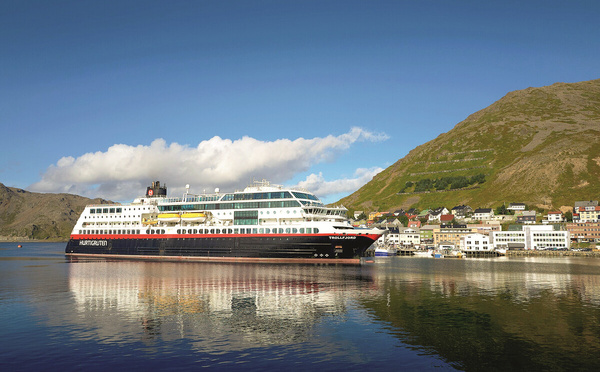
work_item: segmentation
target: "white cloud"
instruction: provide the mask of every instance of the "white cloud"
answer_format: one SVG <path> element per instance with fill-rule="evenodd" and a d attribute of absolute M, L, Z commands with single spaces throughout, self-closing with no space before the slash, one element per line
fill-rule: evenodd
<path fill-rule="evenodd" d="M 384 134 L 375 134 L 359 128 L 353 128 L 343 135 L 308 139 L 281 139 L 269 142 L 246 137 L 237 140 L 223 139 L 216 136 L 193 147 L 176 143 L 167 144 L 163 139 L 156 139 L 149 145 L 130 146 L 125 144 L 115 144 L 103 152 L 88 153 L 76 158 L 69 156 L 59 159 L 56 165 L 51 165 L 42 176 L 40 181 L 30 186 L 28 190 L 42 192 L 66 192 L 91 197 L 99 197 L 115 200 L 129 200 L 145 192 L 145 188 L 152 180 L 160 180 L 176 187 L 169 187 L 169 195 L 178 195 L 186 184 L 190 184 L 192 192 L 212 191 L 216 187 L 226 190 L 240 189 L 254 179 L 267 179 L 275 183 L 283 183 L 299 173 L 308 171 L 313 165 L 334 159 L 357 141 L 385 141 L 388 137 Z M 339 180 L 338 189 L 353 180 Z M 332 190 L 337 186 L 330 185 Z"/>
<path fill-rule="evenodd" d="M 309 175 L 304 181 L 299 182 L 297 186 L 301 187 L 314 193 L 320 197 L 323 201 L 327 202 L 328 196 L 336 195 L 349 194 L 354 192 L 367 183 L 377 174 L 383 170 L 383 168 L 377 167 L 368 169 L 364 168 L 360 168 L 355 171 L 353 178 L 347 178 L 330 181 L 326 181 L 322 174 L 323 173 Z"/>

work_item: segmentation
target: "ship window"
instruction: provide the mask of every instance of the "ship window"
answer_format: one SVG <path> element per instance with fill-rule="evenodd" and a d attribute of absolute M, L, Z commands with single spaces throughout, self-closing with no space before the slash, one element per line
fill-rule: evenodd
<path fill-rule="evenodd" d="M 318 228 L 314 228 L 314 233 L 317 234 L 319 233 L 319 229 Z"/>
<path fill-rule="evenodd" d="M 279 228 L 279 233 L 282 234 L 284 233 L 284 229 L 283 228 Z"/>
<path fill-rule="evenodd" d="M 258 233 L 257 228 L 253 228 L 252 231 L 253 234 L 257 234 Z"/>
<path fill-rule="evenodd" d="M 95 214 L 95 209 L 90 209 L 90 214 Z"/>
<path fill-rule="evenodd" d="M 308 228 L 306 229 L 308 234 L 311 234 L 312 232 L 312 228 Z"/>
<path fill-rule="evenodd" d="M 259 231 L 260 234 L 264 234 L 264 228 L 260 228 Z"/>
<path fill-rule="evenodd" d="M 122 208 L 116 208 L 116 213 L 122 213 Z"/>
<path fill-rule="evenodd" d="M 297 228 L 293 228 L 292 231 L 292 233 L 297 234 L 298 233 L 298 229 Z"/>
<path fill-rule="evenodd" d="M 239 230 L 238 229 L 234 229 L 234 234 L 238 234 L 239 232 Z"/>
<path fill-rule="evenodd" d="M 303 234 L 304 232 L 304 228 L 300 228 L 300 233 Z"/>
<path fill-rule="evenodd" d="M 108 213 L 108 208 L 104 208 L 102 211 L 102 213 Z"/>
<path fill-rule="evenodd" d="M 140 230 L 136 230 L 136 234 L 140 234 Z"/>
<path fill-rule="evenodd" d="M 285 234 L 290 234 L 291 230 L 290 228 L 286 228 L 285 232 L 287 233 Z"/>

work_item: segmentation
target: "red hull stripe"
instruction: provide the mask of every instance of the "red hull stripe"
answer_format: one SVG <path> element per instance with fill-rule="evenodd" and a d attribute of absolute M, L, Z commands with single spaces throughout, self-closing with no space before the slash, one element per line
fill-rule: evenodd
<path fill-rule="evenodd" d="M 333 236 L 337 237 L 350 236 L 357 236 L 370 238 L 374 241 L 378 239 L 381 236 L 377 234 L 314 234 L 310 235 L 302 234 L 73 234 L 69 237 L 72 239 L 86 239 L 99 240 L 122 239 L 163 239 L 200 238 L 249 238 L 256 237 L 260 238 L 271 237 L 291 237 L 295 238 L 304 237 L 320 237 Z"/>
<path fill-rule="evenodd" d="M 188 256 L 167 256 L 145 255 L 136 255 L 92 254 L 70 253 L 66 253 L 67 256 L 78 257 L 82 257 L 116 259 L 146 260 L 151 261 L 179 261 L 202 262 L 223 262 L 270 263 L 308 263 L 331 264 L 360 264 L 360 258 L 341 259 L 337 258 L 330 258 L 326 259 L 320 258 L 270 258 L 248 257 L 210 257 Z"/>

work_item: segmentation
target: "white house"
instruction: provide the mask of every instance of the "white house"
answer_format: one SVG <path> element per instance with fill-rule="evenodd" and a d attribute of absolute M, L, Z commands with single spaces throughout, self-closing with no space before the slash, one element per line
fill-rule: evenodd
<path fill-rule="evenodd" d="M 440 207 L 429 211 L 429 215 L 428 219 L 430 222 L 435 221 L 440 221 L 440 216 L 449 214 L 449 211 L 444 207 Z"/>
<path fill-rule="evenodd" d="M 562 212 L 558 211 L 554 211 L 552 212 L 548 212 L 548 214 L 547 219 L 548 223 L 559 223 L 564 222 L 564 218 Z"/>
<path fill-rule="evenodd" d="M 407 228 L 401 229 L 400 227 L 399 231 L 390 231 L 387 235 L 385 240 L 388 244 L 392 244 L 398 246 L 409 246 L 414 247 L 420 245 L 420 231 L 417 229 Z"/>
<path fill-rule="evenodd" d="M 474 220 L 480 220 L 482 221 L 489 220 L 493 219 L 494 213 L 492 209 L 490 208 L 479 208 L 474 211 L 472 218 Z"/>
<path fill-rule="evenodd" d="M 507 206 L 507 210 L 516 211 L 524 211 L 526 206 L 524 203 L 510 203 L 508 207 Z"/>
<path fill-rule="evenodd" d="M 399 236 L 399 243 L 400 245 L 409 246 L 415 247 L 420 245 L 420 232 L 418 229 L 406 228 L 405 229 L 400 231 Z"/>
<path fill-rule="evenodd" d="M 493 250 L 493 246 L 490 241 L 490 236 L 478 233 L 474 233 L 460 237 L 460 247 L 462 251 L 469 252 L 488 252 Z"/>

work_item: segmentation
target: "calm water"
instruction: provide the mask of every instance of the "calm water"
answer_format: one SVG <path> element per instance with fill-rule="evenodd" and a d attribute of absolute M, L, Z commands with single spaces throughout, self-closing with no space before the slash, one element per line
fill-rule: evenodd
<path fill-rule="evenodd" d="M 25 370 L 186 370 L 203 367 L 234 370 L 505 370 L 600 370 L 600 260 L 583 258 L 485 259 L 378 258 L 375 263 L 358 266 L 338 266 L 140 262 L 94 260 L 68 261 L 64 255 L 64 243 L 24 243 L 20 250 L 15 243 L 0 243 L 0 369 L 4 371 Z"/>

